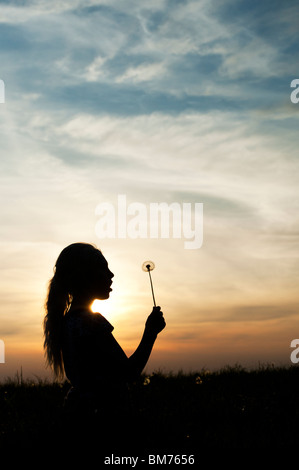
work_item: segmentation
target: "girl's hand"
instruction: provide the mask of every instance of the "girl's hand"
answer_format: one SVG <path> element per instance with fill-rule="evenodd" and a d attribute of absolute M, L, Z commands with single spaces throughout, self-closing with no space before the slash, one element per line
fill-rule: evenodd
<path fill-rule="evenodd" d="M 151 313 L 148 317 L 145 325 L 146 331 L 148 331 L 155 334 L 156 335 L 164 329 L 166 325 L 165 318 L 164 320 L 163 313 L 160 307 L 159 306 L 157 307 L 153 307 L 153 309 Z"/>

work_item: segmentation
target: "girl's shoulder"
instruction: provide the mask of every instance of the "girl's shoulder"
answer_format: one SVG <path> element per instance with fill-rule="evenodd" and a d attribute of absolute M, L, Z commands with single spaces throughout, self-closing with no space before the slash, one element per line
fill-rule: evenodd
<path fill-rule="evenodd" d="M 65 314 L 65 327 L 68 329 L 79 332 L 82 334 L 88 334 L 111 333 L 114 328 L 104 316 L 99 313 L 93 313 L 87 310 L 77 310 L 71 311 L 71 310 Z"/>
<path fill-rule="evenodd" d="M 110 323 L 101 313 L 97 312 L 95 313 L 87 313 L 88 318 L 88 322 L 89 320 L 91 324 L 98 328 L 100 328 L 106 331 L 111 332 L 112 332 L 114 328 Z"/>

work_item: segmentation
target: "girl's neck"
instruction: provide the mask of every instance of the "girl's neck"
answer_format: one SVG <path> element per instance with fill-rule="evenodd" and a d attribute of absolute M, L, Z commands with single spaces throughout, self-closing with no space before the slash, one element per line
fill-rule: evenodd
<path fill-rule="evenodd" d="M 74 297 L 71 304 L 70 310 L 87 310 L 91 311 L 91 307 L 92 301 L 90 298 Z"/>

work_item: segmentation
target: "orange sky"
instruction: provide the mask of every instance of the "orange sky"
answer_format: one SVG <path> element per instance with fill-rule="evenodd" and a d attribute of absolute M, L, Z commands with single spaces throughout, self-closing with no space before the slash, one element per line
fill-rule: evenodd
<path fill-rule="evenodd" d="M 295 286 L 283 286 L 285 290 L 272 288 L 279 281 L 276 273 L 263 284 L 247 273 L 246 290 L 244 286 L 245 279 L 237 276 L 232 266 L 222 267 L 222 272 L 212 267 L 206 259 L 207 253 L 204 245 L 195 255 L 178 248 L 174 251 L 172 245 L 180 244 L 178 240 L 161 241 L 156 241 L 140 240 L 112 240 L 103 242 L 110 268 L 115 274 L 110 299 L 98 302 L 96 306 L 114 326 L 114 335 L 129 356 L 137 346 L 142 334 L 146 318 L 153 305 L 148 275 L 141 270 L 142 261 L 152 258 L 156 264 L 152 277 L 157 304 L 162 307 L 168 326 L 159 336 L 146 369 L 149 373 L 157 368 L 165 371 L 213 369 L 238 363 L 245 366 L 254 367 L 261 363 L 290 364 L 290 343 L 299 329 Z M 51 376 L 45 367 L 42 345 L 43 304 L 47 282 L 51 275 L 53 265 L 60 247 L 56 245 L 46 247 L 31 245 L 27 254 L 31 264 L 31 276 L 25 279 L 28 261 L 19 266 L 20 255 L 9 257 L 10 269 L 15 273 L 18 288 L 14 299 L 7 301 L 7 314 L 2 316 L 7 333 L 4 337 L 6 363 L 0 365 L 0 377 L 12 376 L 22 368 L 24 376 Z M 209 281 L 214 271 L 215 282 Z M 174 258 L 169 255 L 170 251 L 177 254 Z M 20 282 L 23 277 L 25 284 Z M 226 269 L 227 275 L 222 275 Z"/>

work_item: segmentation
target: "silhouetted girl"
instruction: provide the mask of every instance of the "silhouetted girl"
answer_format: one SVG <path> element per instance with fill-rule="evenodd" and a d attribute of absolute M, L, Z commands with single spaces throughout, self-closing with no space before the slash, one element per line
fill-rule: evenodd
<path fill-rule="evenodd" d="M 101 435 L 101 439 L 113 435 L 112 441 L 115 442 L 116 438 L 121 440 L 129 428 L 130 412 L 128 405 L 127 385 L 129 381 L 139 376 L 146 365 L 158 333 L 164 329 L 165 323 L 160 307 L 156 307 L 148 317 L 140 344 L 134 353 L 128 358 L 112 334 L 113 326 L 99 313 L 93 313 L 91 309 L 92 302 L 96 299 L 107 299 L 110 293 L 113 275 L 103 254 L 95 246 L 85 243 L 75 243 L 66 247 L 59 256 L 56 262 L 54 275 L 49 284 L 44 323 L 44 344 L 47 361 L 58 378 L 62 378 L 65 374 L 72 386 L 66 400 L 67 408 L 75 417 L 75 421 L 78 425 L 75 432 L 81 432 L 85 435 L 89 432 Z M 82 429 L 87 423 L 81 419 L 88 419 L 89 429 Z M 91 429 L 91 423 L 96 427 Z"/>

